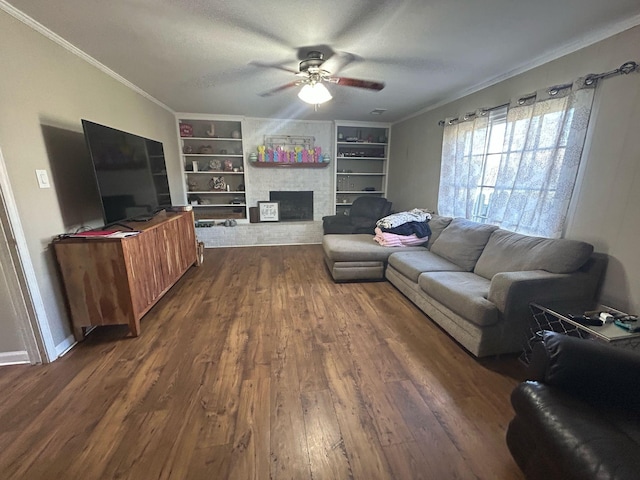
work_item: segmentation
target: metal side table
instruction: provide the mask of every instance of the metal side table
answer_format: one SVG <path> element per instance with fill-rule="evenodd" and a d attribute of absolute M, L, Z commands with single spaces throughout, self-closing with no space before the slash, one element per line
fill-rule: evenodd
<path fill-rule="evenodd" d="M 530 334 L 520 359 L 528 365 L 533 345 L 539 339 L 540 331 L 547 330 L 581 338 L 606 342 L 615 346 L 635 350 L 640 350 L 640 332 L 631 333 L 610 322 L 601 326 L 591 326 L 582 324 L 569 318 L 569 314 L 582 314 L 587 311 L 600 311 L 616 313 L 625 313 L 605 305 L 586 305 L 562 303 L 551 303 L 544 305 L 536 303 L 530 303 L 530 308 L 532 315 L 532 320 L 530 326 Z"/>

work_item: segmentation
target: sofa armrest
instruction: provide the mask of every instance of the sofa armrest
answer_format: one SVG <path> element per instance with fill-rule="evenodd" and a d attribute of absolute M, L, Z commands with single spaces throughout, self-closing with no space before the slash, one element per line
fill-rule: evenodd
<path fill-rule="evenodd" d="M 345 225 L 350 224 L 351 220 L 349 216 L 345 215 L 332 215 L 330 216 L 326 216 L 322 217 L 323 222 L 325 225 L 334 224 L 338 224 Z"/>
<path fill-rule="evenodd" d="M 572 394 L 599 402 L 605 402 L 610 405 L 619 405 L 632 409 L 640 408 L 640 354 L 599 342 L 572 337 L 558 333 L 545 331 L 542 336 L 542 340 L 534 345 L 528 372 L 529 378 L 561 389 Z"/>
<path fill-rule="evenodd" d="M 566 300 L 591 299 L 591 290 L 586 283 L 588 279 L 586 274 L 579 272 L 568 274 L 558 274 L 540 270 L 533 271 L 507 272 L 498 273 L 492 278 L 488 296 L 488 300 L 495 304 L 503 314 L 508 315 L 509 310 L 513 309 L 516 305 L 523 306 L 527 309 L 530 302 L 544 302 Z"/>

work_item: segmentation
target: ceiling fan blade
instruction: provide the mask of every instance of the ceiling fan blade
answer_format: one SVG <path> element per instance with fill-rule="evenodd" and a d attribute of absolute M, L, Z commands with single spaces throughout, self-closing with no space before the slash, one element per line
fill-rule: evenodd
<path fill-rule="evenodd" d="M 337 74 L 345 67 L 350 63 L 357 59 L 356 55 L 346 52 L 335 52 L 332 56 L 325 61 L 321 66 L 322 70 L 326 71 L 333 75 Z"/>
<path fill-rule="evenodd" d="M 294 81 L 289 83 L 275 88 L 265 92 L 259 94 L 259 96 L 264 97 L 268 97 L 280 92 L 286 89 L 297 86 L 299 83 L 299 81 Z"/>
<path fill-rule="evenodd" d="M 255 61 L 251 61 L 250 65 L 256 66 L 264 68 L 271 68 L 275 69 L 282 70 L 289 73 L 298 74 L 298 70 L 296 70 L 277 64 L 271 64 Z"/>
<path fill-rule="evenodd" d="M 379 91 L 385 87 L 385 83 L 366 80 L 357 79 L 341 77 L 331 77 L 330 82 L 343 86 L 355 87 Z"/>

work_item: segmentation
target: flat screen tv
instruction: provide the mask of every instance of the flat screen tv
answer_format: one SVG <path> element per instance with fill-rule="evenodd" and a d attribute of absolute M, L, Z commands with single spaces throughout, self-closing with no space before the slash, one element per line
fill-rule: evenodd
<path fill-rule="evenodd" d="M 171 205 L 164 155 L 163 146 L 161 142 L 142 137 L 83 119 L 82 123 L 85 137 L 93 165 L 102 207 L 105 224 L 113 224 L 125 220 L 147 220 L 164 208 Z"/>

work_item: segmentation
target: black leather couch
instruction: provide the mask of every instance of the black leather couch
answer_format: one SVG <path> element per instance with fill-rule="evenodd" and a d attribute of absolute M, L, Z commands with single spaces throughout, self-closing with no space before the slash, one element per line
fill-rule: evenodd
<path fill-rule="evenodd" d="M 369 234 L 373 235 L 377 220 L 390 214 L 392 205 L 386 198 L 367 196 L 359 197 L 354 200 L 350 209 L 349 215 L 333 215 L 323 217 L 323 228 L 324 234 Z"/>
<path fill-rule="evenodd" d="M 530 381 L 523 382 L 513 391 L 511 399 L 516 415 L 509 425 L 506 438 L 510 452 L 528 479 L 545 479 L 579 480 L 592 479 L 623 480 L 640 479 L 640 354 L 604 344 L 550 332 L 543 332 L 541 341 L 534 346 L 529 371 Z"/>

